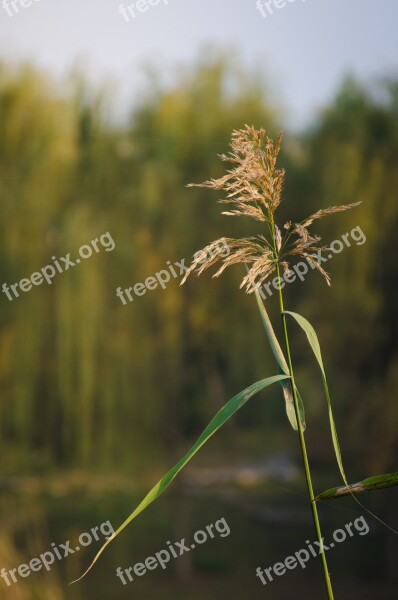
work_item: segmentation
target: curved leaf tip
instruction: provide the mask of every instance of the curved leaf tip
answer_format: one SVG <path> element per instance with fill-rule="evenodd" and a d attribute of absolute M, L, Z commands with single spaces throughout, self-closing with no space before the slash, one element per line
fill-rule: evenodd
<path fill-rule="evenodd" d="M 227 421 L 255 394 L 274 383 L 289 379 L 289 375 L 277 375 L 260 380 L 237 394 L 222 407 L 208 425 L 188 452 L 149 492 L 138 506 L 103 545 L 97 553 L 89 566 L 83 574 L 77 579 L 71 582 L 71 584 L 79 581 L 84 578 L 92 568 L 111 541 L 124 530 L 126 526 L 132 522 L 136 517 L 165 491 L 177 475 L 198 451 L 223 424 Z"/>

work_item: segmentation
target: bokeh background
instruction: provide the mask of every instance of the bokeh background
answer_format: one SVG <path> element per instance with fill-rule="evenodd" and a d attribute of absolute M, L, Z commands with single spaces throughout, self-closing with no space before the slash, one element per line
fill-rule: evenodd
<path fill-rule="evenodd" d="M 330 217 L 314 228 L 329 242 L 360 226 L 367 242 L 347 248 L 326 265 L 334 283 L 329 289 L 317 272 L 286 287 L 287 307 L 308 317 L 318 330 L 328 371 L 346 470 L 351 481 L 397 470 L 398 438 L 398 318 L 398 254 L 395 247 L 398 221 L 398 76 L 397 5 L 391 0 L 313 0 L 292 2 L 263 18 L 253 1 L 169 0 L 125 22 L 115 0 L 60 1 L 41 0 L 11 16 L 0 6 L 0 259 L 1 285 L 15 283 L 69 252 L 75 258 L 80 246 L 108 231 L 116 245 L 112 252 L 103 251 L 13 300 L 0 296 L 0 509 L 0 568 L 11 569 L 109 519 L 116 528 L 152 484 L 181 457 L 218 409 L 237 391 L 275 371 L 254 299 L 238 289 L 243 272 L 238 266 L 217 279 L 206 274 L 179 287 L 179 278 L 123 306 L 115 289 L 128 287 L 185 258 L 220 236 L 240 237 L 254 233 L 251 222 L 222 216 L 216 192 L 184 186 L 224 173 L 217 154 L 226 152 L 231 131 L 246 124 L 265 127 L 271 137 L 285 130 L 280 165 L 287 169 L 284 199 L 279 211 L 280 222 L 300 220 L 321 207 L 363 200 L 360 208 Z M 264 587 L 255 575 L 255 568 L 272 566 L 314 539 L 297 438 L 287 421 L 279 388 L 260 393 L 205 446 L 170 490 L 114 541 L 86 579 L 70 588 L 67 583 L 82 573 L 99 546 L 98 542 L 9 587 L 0 579 L 0 598 L 18 600 L 195 599 L 229 597 L 288 599 L 299 590 L 309 598 L 324 598 L 321 566 L 316 560 Z M 396 599 L 398 539 L 347 498 L 320 507 L 325 537 L 363 513 L 371 529 L 367 536 L 357 536 L 336 547 L 328 556 L 337 598 Z M 300 331 L 292 340 L 297 373 L 307 412 L 307 437 L 316 492 L 339 484 L 320 378 Z M 164 548 L 167 540 L 181 540 L 223 516 L 232 530 L 228 537 L 211 540 L 188 555 L 123 587 L 115 575 L 117 566 L 128 567 Z M 393 488 L 363 497 L 366 506 L 397 530 L 397 493 Z M 279 332 L 278 310 L 274 296 L 265 302 Z"/>

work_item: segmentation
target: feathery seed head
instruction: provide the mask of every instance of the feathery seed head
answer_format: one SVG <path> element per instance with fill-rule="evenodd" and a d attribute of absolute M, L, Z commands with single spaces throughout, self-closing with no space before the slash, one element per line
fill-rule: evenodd
<path fill-rule="evenodd" d="M 280 264 L 286 273 L 289 269 L 289 264 L 285 259 L 290 256 L 301 256 L 308 260 L 324 277 L 329 286 L 330 277 L 311 254 L 328 250 L 327 246 L 319 246 L 320 237 L 310 233 L 307 228 L 316 220 L 337 212 L 344 211 L 360 204 L 360 202 L 342 206 L 335 206 L 319 210 L 300 223 L 287 222 L 284 226 L 284 235 L 275 222 L 274 214 L 280 203 L 285 173 L 284 169 L 277 169 L 276 164 L 282 140 L 282 132 L 280 132 L 275 143 L 267 137 L 264 129 L 257 130 L 247 125 L 242 129 L 233 131 L 230 144 L 231 152 L 227 155 L 221 154 L 220 159 L 233 165 L 222 178 L 208 180 L 201 184 L 188 184 L 188 187 L 203 187 L 223 191 L 227 196 L 218 202 L 232 205 L 232 209 L 221 213 L 230 216 L 249 216 L 264 223 L 268 232 L 268 238 L 262 235 L 242 239 L 222 238 L 207 246 L 195 254 L 194 259 L 181 282 L 182 285 L 194 270 L 198 275 L 221 259 L 222 265 L 212 277 L 217 277 L 229 266 L 239 263 L 251 265 L 240 286 L 245 288 L 247 293 L 251 293 L 267 279 Z M 229 253 L 213 253 L 209 250 L 221 242 L 229 248 Z"/>

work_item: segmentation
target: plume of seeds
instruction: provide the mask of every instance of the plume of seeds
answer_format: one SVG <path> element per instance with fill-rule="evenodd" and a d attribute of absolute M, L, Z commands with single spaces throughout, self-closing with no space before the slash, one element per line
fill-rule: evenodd
<path fill-rule="evenodd" d="M 245 287 L 247 293 L 251 293 L 271 275 L 279 263 L 286 273 L 289 269 L 289 264 L 285 259 L 290 256 L 295 257 L 301 256 L 308 260 L 324 277 L 329 286 L 330 278 L 312 254 L 327 251 L 328 247 L 320 245 L 320 238 L 308 232 L 308 227 L 316 220 L 331 214 L 349 209 L 360 204 L 360 202 L 322 209 L 298 223 L 287 222 L 284 226 L 284 235 L 275 222 L 275 212 L 281 201 L 285 170 L 275 168 L 283 136 L 281 131 L 275 143 L 267 136 L 264 129 L 257 130 L 247 125 L 242 129 L 233 131 L 230 144 L 231 150 L 227 155 L 219 155 L 221 159 L 233 166 L 223 177 L 207 181 L 201 184 L 188 184 L 188 187 L 203 187 L 223 191 L 225 195 L 218 203 L 231 205 L 231 209 L 222 213 L 231 216 L 247 216 L 264 223 L 268 234 L 239 239 L 221 237 L 196 253 L 192 262 L 181 282 L 181 286 L 194 270 L 199 274 L 221 260 L 221 265 L 213 277 L 217 277 L 229 266 L 239 263 L 250 265 L 247 275 L 243 278 L 240 287 Z M 214 253 L 214 247 L 228 244 L 229 253 Z"/>

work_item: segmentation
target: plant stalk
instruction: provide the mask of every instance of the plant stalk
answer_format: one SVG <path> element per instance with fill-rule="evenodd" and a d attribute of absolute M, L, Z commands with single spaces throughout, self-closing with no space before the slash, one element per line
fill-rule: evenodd
<path fill-rule="evenodd" d="M 334 600 L 333 590 L 322 540 L 323 540 L 321 529 L 313 487 L 304 433 L 301 422 L 292 361 L 287 325 L 281 286 L 279 284 L 278 289 L 279 306 L 282 322 L 290 376 L 294 403 L 294 407 L 297 423 L 301 451 L 309 497 L 312 511 L 314 525 L 319 545 L 321 550 L 320 554 L 323 567 L 324 577 L 329 600 Z M 278 256 L 278 252 L 276 244 L 275 225 L 272 220 L 272 233 L 275 255 Z M 279 261 L 277 261 L 277 275 L 280 279 L 280 268 Z"/>

